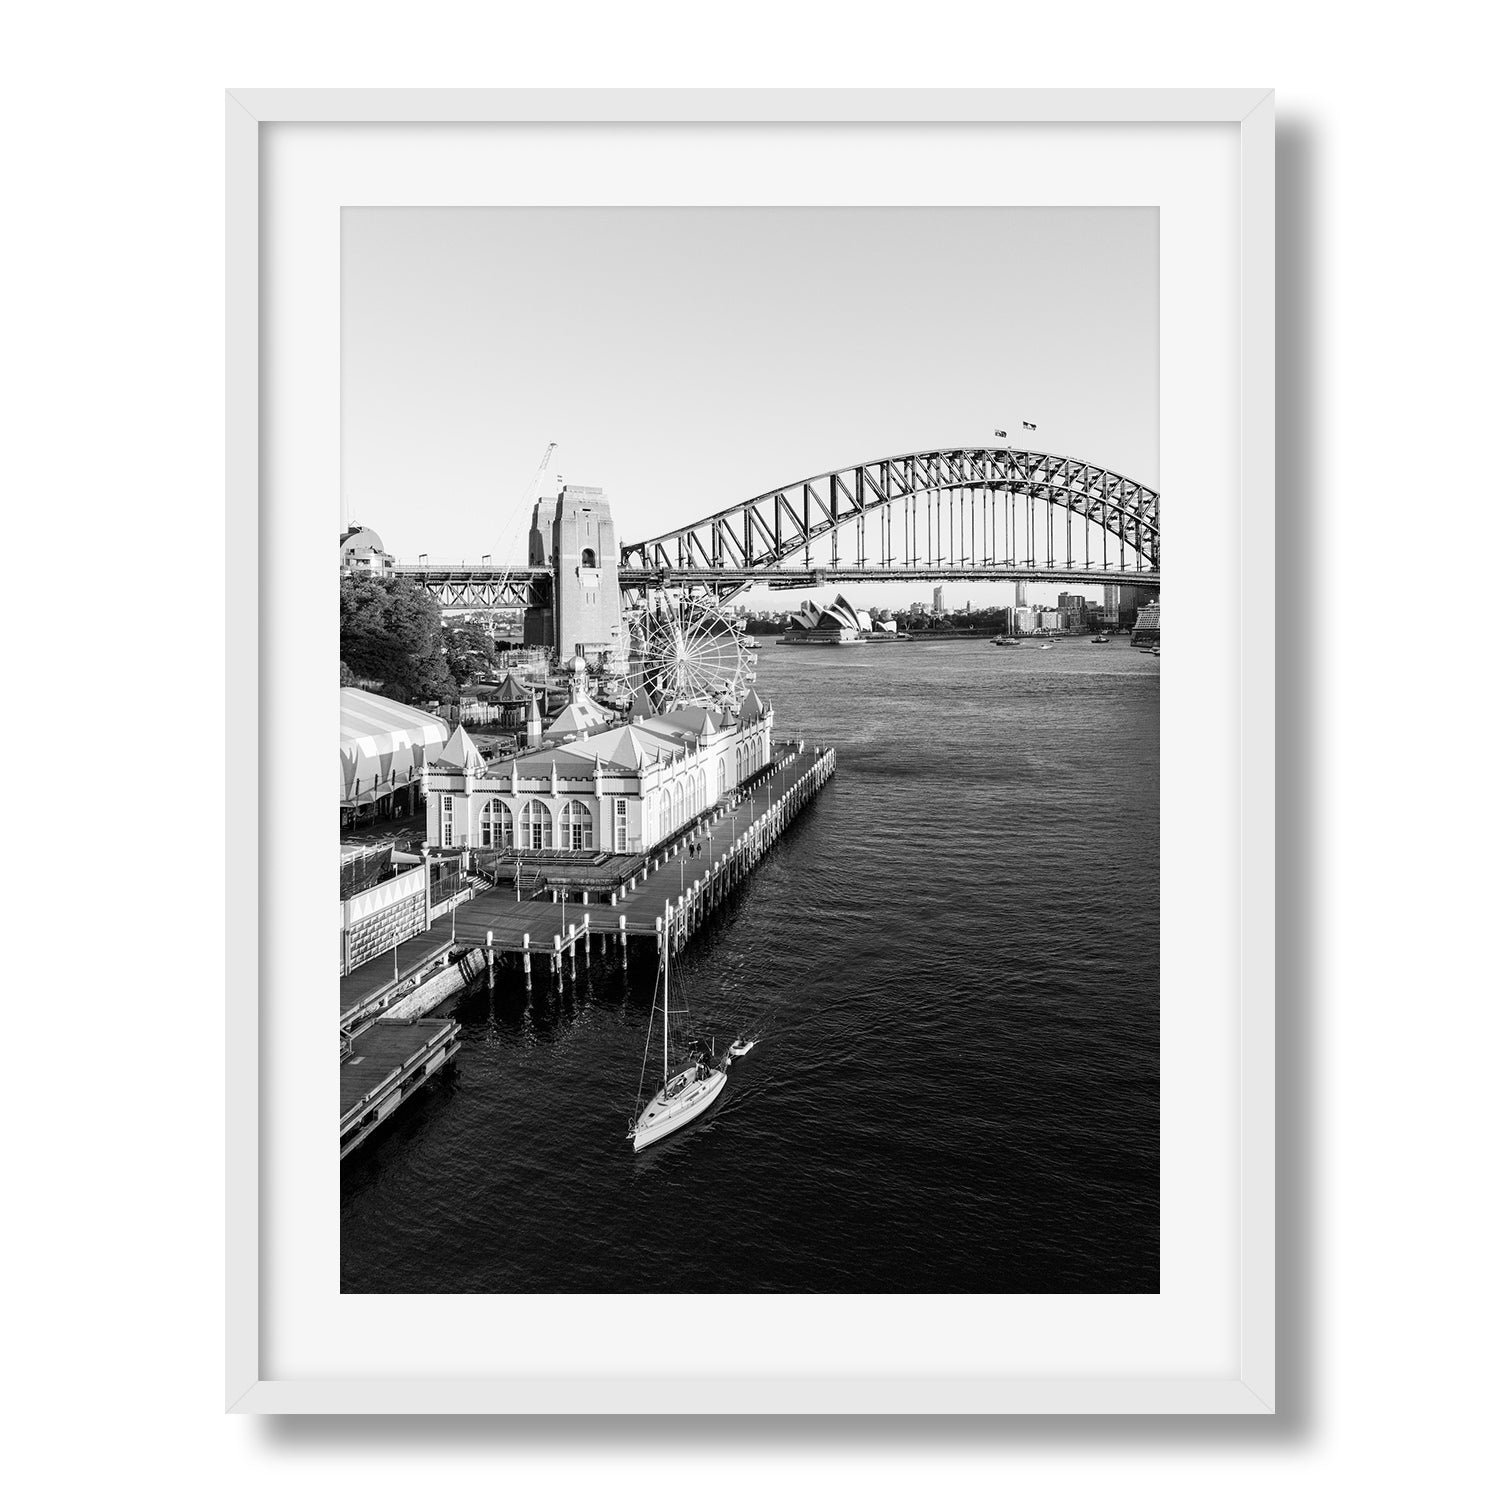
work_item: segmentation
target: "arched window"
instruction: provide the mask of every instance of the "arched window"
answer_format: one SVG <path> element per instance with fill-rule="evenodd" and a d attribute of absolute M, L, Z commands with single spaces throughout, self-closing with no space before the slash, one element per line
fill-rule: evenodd
<path fill-rule="evenodd" d="M 498 799 L 490 799 L 483 804 L 481 811 L 480 836 L 480 846 L 484 848 L 507 848 L 514 846 L 514 824 L 513 817 L 508 807 Z"/>
<path fill-rule="evenodd" d="M 593 569 L 597 566 L 596 559 L 596 555 L 593 549 L 589 548 L 583 548 L 581 556 L 581 567 Z"/>
<path fill-rule="evenodd" d="M 707 784 L 706 773 L 701 770 L 697 774 L 696 781 L 695 812 L 701 813 L 707 809 Z"/>
<path fill-rule="evenodd" d="M 673 814 L 672 825 L 674 829 L 679 826 L 685 821 L 684 808 L 684 790 L 682 782 L 679 780 L 672 789 L 672 804 Z"/>
<path fill-rule="evenodd" d="M 522 845 L 528 850 L 541 850 L 550 848 L 552 844 L 551 832 L 552 822 L 550 810 L 541 801 L 533 799 L 526 804 L 522 814 Z"/>
<path fill-rule="evenodd" d="M 717 798 L 721 799 L 725 796 L 727 779 L 727 761 L 721 758 L 718 763 L 717 786 Z"/>
<path fill-rule="evenodd" d="M 561 815 L 562 848 L 572 850 L 592 849 L 594 845 L 593 820 L 592 813 L 584 803 L 573 799 L 564 805 Z"/>

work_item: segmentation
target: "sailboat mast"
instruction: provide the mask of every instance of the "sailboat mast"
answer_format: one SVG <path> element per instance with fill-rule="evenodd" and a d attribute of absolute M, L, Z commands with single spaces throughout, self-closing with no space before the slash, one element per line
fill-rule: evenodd
<path fill-rule="evenodd" d="M 670 1024 L 669 1001 L 669 990 L 670 978 L 669 974 L 671 939 L 669 926 L 664 954 L 663 1019 L 664 1072 L 663 1077 L 663 1087 L 668 1081 L 670 1072 L 669 1051 L 669 1034 Z"/>

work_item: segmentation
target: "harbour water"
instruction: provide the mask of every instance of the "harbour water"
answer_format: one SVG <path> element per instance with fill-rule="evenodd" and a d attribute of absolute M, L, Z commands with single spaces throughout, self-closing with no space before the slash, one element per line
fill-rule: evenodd
<path fill-rule="evenodd" d="M 759 1035 L 710 1114 L 636 1157 L 626 1137 L 640 1071 L 654 973 L 642 945 L 625 976 L 613 950 L 559 985 L 541 972 L 529 996 L 513 972 L 475 981 L 456 1004 L 464 1042 L 456 1067 L 343 1164 L 342 1287 L 345 1292 L 1155 1292 L 1158 1288 L 1158 660 L 1125 645 L 1068 638 L 1047 651 L 948 641 L 760 651 L 757 687 L 776 707 L 776 731 L 838 746 L 838 773 L 726 906 L 673 963 L 674 995 L 690 1001 L 696 1030 L 723 1049 L 739 1035 Z"/>

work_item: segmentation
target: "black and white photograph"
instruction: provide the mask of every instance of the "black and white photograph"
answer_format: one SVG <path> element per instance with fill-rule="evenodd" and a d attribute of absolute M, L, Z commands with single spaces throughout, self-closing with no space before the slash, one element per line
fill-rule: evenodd
<path fill-rule="evenodd" d="M 1154 1294 L 1160 1290 L 1160 726 L 1163 508 L 1159 478 L 1159 223 L 1154 207 L 1061 208 L 344 208 L 340 226 L 340 527 L 337 576 L 340 791 L 340 1289 L 347 1294 L 699 1293 Z"/>
<path fill-rule="evenodd" d="M 341 0 L 202 7 L 149 1 L 8 12 L 7 586 L 11 720 L 48 753 L 13 759 L 7 1103 L 10 1485 L 18 1495 L 323 1500 L 333 1495 L 711 1493 L 715 1500 L 994 1496 L 1076 1500 L 1445 1500 L 1493 1491 L 1496 814 L 1488 482 L 1448 480 L 1454 457 L 1494 427 L 1493 61 L 1475 8 L 1438 0 L 1409 25 L 1319 4 L 885 8 L 828 3 L 355 6 Z M 338 836 L 326 790 L 339 737 Z"/>

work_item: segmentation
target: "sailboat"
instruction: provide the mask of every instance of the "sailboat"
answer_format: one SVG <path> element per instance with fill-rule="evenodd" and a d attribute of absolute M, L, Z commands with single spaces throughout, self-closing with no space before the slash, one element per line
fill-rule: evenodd
<path fill-rule="evenodd" d="M 670 964 L 671 941 L 669 937 L 663 948 L 662 987 L 663 1038 L 661 1058 L 663 1071 L 661 1088 L 639 1114 L 628 1134 L 637 1152 L 670 1134 L 707 1110 L 724 1086 L 726 1071 L 696 1058 L 684 1064 L 680 1057 L 675 1073 L 671 1052 Z M 642 1088 L 652 1060 L 652 1039 L 649 1029 L 642 1071 Z"/>

